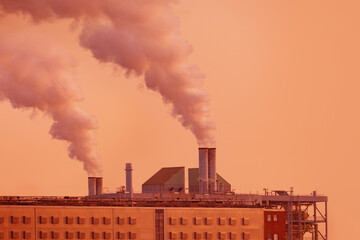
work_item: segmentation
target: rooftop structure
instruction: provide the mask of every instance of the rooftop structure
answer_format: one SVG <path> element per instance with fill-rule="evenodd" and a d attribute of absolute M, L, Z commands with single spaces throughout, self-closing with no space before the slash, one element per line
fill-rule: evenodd
<path fill-rule="evenodd" d="M 188 177 L 189 189 L 189 193 L 198 193 L 200 192 L 199 185 L 199 169 L 197 168 L 189 168 L 188 171 Z M 216 191 L 213 193 L 217 193 L 217 194 L 221 193 L 223 194 L 232 192 L 231 191 L 231 184 L 229 183 L 222 177 L 217 173 L 216 174 L 215 183 L 215 187 Z"/>
<path fill-rule="evenodd" d="M 185 191 L 185 168 L 183 167 L 169 167 L 165 168 L 162 168 L 150 178 L 142 185 L 142 192 L 145 193 L 166 193 L 173 192 L 184 193 Z"/>

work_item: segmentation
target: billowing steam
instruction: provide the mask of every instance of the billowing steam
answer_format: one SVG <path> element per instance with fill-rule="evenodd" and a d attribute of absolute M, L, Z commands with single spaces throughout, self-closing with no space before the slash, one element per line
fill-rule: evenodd
<path fill-rule="evenodd" d="M 170 0 L 29 0 L 0 0 L 0 9 L 5 13 L 20 13 L 29 14 L 35 22 L 50 21 L 60 18 L 69 18 L 82 22 L 82 31 L 80 35 L 80 44 L 91 51 L 94 57 L 103 62 L 112 62 L 126 69 L 128 74 L 144 75 L 147 88 L 160 93 L 164 102 L 172 105 L 172 115 L 179 120 L 184 127 L 191 130 L 196 137 L 199 145 L 204 146 L 215 146 L 215 125 L 209 115 L 209 100 L 207 94 L 200 90 L 202 75 L 196 67 L 187 63 L 187 59 L 193 48 L 180 36 L 178 20 L 173 13 Z"/>
<path fill-rule="evenodd" d="M 80 108 L 77 103 L 82 100 L 82 95 L 75 83 L 73 75 L 73 62 L 56 48 L 49 45 L 46 41 L 36 38 L 30 37 L 26 38 L 19 36 L 10 36 L 9 33 L 0 33 L 0 100 L 8 100 L 14 108 L 23 108 L 39 110 L 47 114 L 54 120 L 50 133 L 54 138 L 68 141 L 70 145 L 68 149 L 69 156 L 83 162 L 84 168 L 89 175 L 98 176 L 102 176 L 102 165 L 95 149 L 95 139 L 94 132 L 97 127 L 96 119 Z"/>

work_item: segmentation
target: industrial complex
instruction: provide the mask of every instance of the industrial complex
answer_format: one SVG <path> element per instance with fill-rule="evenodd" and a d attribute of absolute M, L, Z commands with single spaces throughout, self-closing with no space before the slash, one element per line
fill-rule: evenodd
<path fill-rule="evenodd" d="M 188 168 L 188 186 L 185 186 L 185 167 L 172 167 L 162 168 L 142 184 L 142 193 L 134 193 L 132 183 L 132 165 L 128 162 L 125 167 L 126 175 L 126 187 L 120 189 L 114 193 L 103 193 L 103 177 L 88 177 L 88 196 L 78 197 L 27 197 L 5 196 L 0 197 L 0 239 L 139 239 L 144 240 L 185 239 L 227 239 L 278 240 L 328 240 L 327 217 L 327 197 L 319 195 L 315 191 L 310 195 L 295 195 L 292 188 L 288 191 L 280 190 L 271 191 L 264 188 L 264 194 L 239 194 L 231 191 L 231 184 L 216 172 L 216 148 L 199 148 L 199 168 Z"/>

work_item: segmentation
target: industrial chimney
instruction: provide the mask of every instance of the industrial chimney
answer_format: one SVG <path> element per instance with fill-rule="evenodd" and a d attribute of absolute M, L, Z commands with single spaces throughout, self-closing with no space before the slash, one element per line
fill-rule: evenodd
<path fill-rule="evenodd" d="M 133 195 L 132 178 L 132 164 L 130 163 L 126 163 L 126 169 L 125 167 L 126 175 L 126 196 L 128 197 L 132 197 Z"/>
<path fill-rule="evenodd" d="M 208 169 L 208 148 L 199 148 L 199 193 L 202 194 L 208 193 L 208 176 L 209 178 Z"/>
<path fill-rule="evenodd" d="M 209 191 L 210 193 L 214 193 L 217 191 L 216 186 L 216 148 L 209 148 L 208 151 L 208 167 L 209 171 L 208 175 L 209 179 Z"/>
<path fill-rule="evenodd" d="M 214 193 L 217 191 L 216 184 L 216 148 L 199 148 L 199 193 L 201 194 L 210 193 Z"/>
<path fill-rule="evenodd" d="M 103 191 L 102 193 L 103 189 L 103 178 L 101 177 L 96 177 L 96 195 L 102 195 Z"/>
<path fill-rule="evenodd" d="M 96 195 L 96 177 L 88 177 L 88 194 L 89 196 L 93 196 Z"/>

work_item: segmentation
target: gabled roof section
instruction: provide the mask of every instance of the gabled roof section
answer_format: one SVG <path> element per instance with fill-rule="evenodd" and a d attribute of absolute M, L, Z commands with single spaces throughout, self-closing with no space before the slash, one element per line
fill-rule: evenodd
<path fill-rule="evenodd" d="M 184 182 L 184 179 L 185 167 L 168 167 L 166 168 L 162 168 L 144 183 L 142 184 L 145 185 L 160 185 L 165 184 L 169 182 L 173 183 L 174 181 L 176 182 L 180 181 Z M 180 176 L 182 175 L 183 177 Z M 185 183 L 180 183 L 183 184 Z"/>
<path fill-rule="evenodd" d="M 222 177 L 218 174 L 217 175 L 217 181 L 218 179 L 219 183 L 222 183 L 226 185 L 231 186 L 229 182 L 228 182 Z"/>
<path fill-rule="evenodd" d="M 199 168 L 190 168 L 188 169 L 189 183 L 189 188 L 190 186 L 197 187 L 198 189 L 199 184 L 198 180 L 199 176 Z M 231 186 L 230 183 L 225 180 L 220 174 L 216 173 L 216 179 L 219 183 L 223 183 L 225 185 Z"/>

